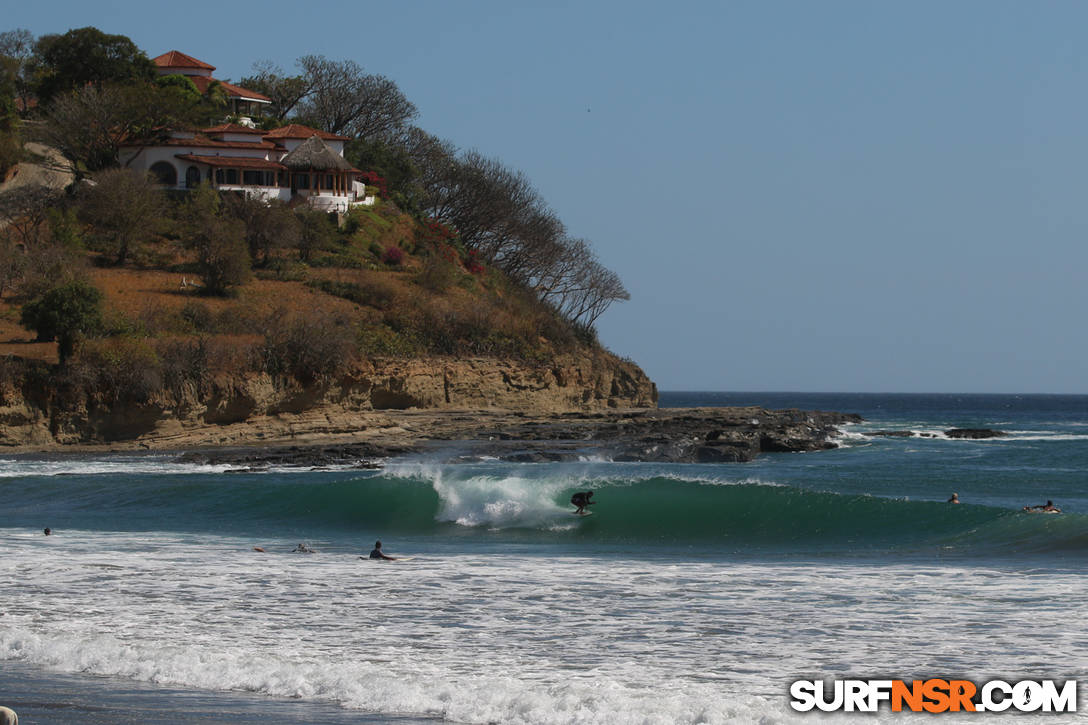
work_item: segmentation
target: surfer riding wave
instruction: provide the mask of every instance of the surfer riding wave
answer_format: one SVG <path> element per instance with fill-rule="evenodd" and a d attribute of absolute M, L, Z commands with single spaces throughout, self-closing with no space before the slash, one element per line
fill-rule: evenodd
<path fill-rule="evenodd" d="M 596 502 L 590 500 L 593 495 L 593 491 L 587 491 L 583 492 L 576 492 L 571 498 L 570 502 L 578 508 L 574 513 L 578 515 L 583 515 L 587 513 L 585 509 L 590 505 L 594 505 Z"/>

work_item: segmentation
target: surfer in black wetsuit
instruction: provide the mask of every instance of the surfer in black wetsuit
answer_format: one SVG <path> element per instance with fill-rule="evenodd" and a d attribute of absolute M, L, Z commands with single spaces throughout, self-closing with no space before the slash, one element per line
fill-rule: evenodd
<path fill-rule="evenodd" d="M 585 492 L 576 492 L 571 498 L 571 503 L 577 507 L 575 514 L 584 514 L 587 506 L 597 503 L 590 500 L 593 495 L 593 491 L 587 491 Z"/>
<path fill-rule="evenodd" d="M 395 557 L 387 556 L 381 551 L 382 545 L 381 541 L 376 541 L 374 549 L 370 552 L 369 559 L 391 560 L 395 560 Z"/>
<path fill-rule="evenodd" d="M 1049 500 L 1043 505 L 1027 506 L 1023 507 L 1023 511 L 1031 511 L 1054 512 L 1060 513 L 1061 509 L 1055 506 L 1051 500 Z"/>

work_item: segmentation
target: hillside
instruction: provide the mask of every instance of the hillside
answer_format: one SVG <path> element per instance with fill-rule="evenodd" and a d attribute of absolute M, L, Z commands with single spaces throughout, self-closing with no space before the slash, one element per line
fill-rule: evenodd
<path fill-rule="evenodd" d="M 200 281 L 200 269 L 173 220 L 142 236 L 127 263 L 117 265 L 98 228 L 86 222 L 75 199 L 55 198 L 55 214 L 34 231 L 40 241 L 5 254 L 59 258 L 45 283 L 26 272 L 0 296 L 0 445 L 36 447 L 130 441 L 150 448 L 295 439 L 300 436 L 353 434 L 374 425 L 374 411 L 415 408 L 500 409 L 528 412 L 555 412 L 655 406 L 657 390 L 637 366 L 601 349 L 591 331 L 574 325 L 459 245 L 442 225 L 423 224 L 386 201 L 352 211 L 339 226 L 325 218 L 324 238 L 303 250 L 284 246 L 268 252 L 249 278 L 224 296 L 211 295 Z M 71 359 L 59 365 L 57 341 L 42 341 L 21 322 L 21 309 L 37 291 L 70 275 L 87 280 L 102 293 L 100 327 L 80 337 Z"/>

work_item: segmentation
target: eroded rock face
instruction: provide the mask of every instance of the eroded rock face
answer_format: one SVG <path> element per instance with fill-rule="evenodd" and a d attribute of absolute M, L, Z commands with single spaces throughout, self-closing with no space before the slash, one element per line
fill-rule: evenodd
<path fill-rule="evenodd" d="M 372 426 L 375 412 L 417 409 L 499 409 L 532 413 L 550 413 L 656 407 L 657 388 L 637 366 L 602 351 L 578 355 L 565 355 L 538 366 L 494 358 L 381 360 L 365 362 L 339 379 L 304 387 L 259 373 L 215 382 L 212 393 L 201 397 L 190 389 L 181 400 L 153 400 L 140 405 L 106 404 L 88 400 L 60 407 L 48 394 L 7 389 L 0 404 L 0 445 L 39 449 L 68 444 L 138 441 L 155 448 L 195 445 L 241 444 L 304 436 L 348 434 Z"/>

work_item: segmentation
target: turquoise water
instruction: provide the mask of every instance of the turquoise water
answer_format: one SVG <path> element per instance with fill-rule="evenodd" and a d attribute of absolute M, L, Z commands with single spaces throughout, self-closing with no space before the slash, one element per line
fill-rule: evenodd
<path fill-rule="evenodd" d="M 442 453 L 392 463 L 382 470 L 244 472 L 173 463 L 170 456 L 10 457 L 0 463 L 0 508 L 9 554 L 0 566 L 0 587 L 24 605 L 0 616 L 0 667 L 24 692 L 0 689 L 8 702 L 56 695 L 50 677 L 76 677 L 112 707 L 139 706 L 142 689 L 158 685 L 222 701 L 223 722 L 247 722 L 265 707 L 224 693 L 243 691 L 260 698 L 288 698 L 314 721 L 406 719 L 476 722 L 723 722 L 793 719 L 783 695 L 798 676 L 1082 676 L 1088 671 L 1087 641 L 1078 623 L 1088 604 L 1083 568 L 1088 550 L 1088 396 L 1057 396 L 663 393 L 661 406 L 756 405 L 859 412 L 867 422 L 847 427 L 836 450 L 806 454 L 768 454 L 749 464 L 675 465 L 608 462 L 444 464 Z M 947 439 L 942 432 L 953 427 L 995 427 L 1009 435 L 981 441 Z M 413 560 L 386 565 L 358 560 L 376 540 Z M 571 493 L 594 489 L 593 517 L 572 517 Z M 1020 509 L 1051 499 L 1065 511 L 1059 515 L 1029 515 Z M 1045 655 L 1029 644 L 1040 628 L 1052 633 Z M 911 430 L 912 437 L 871 436 L 877 430 Z M 290 553 L 299 542 L 318 550 L 314 555 Z M 963 505 L 944 503 L 956 491 Z"/>

